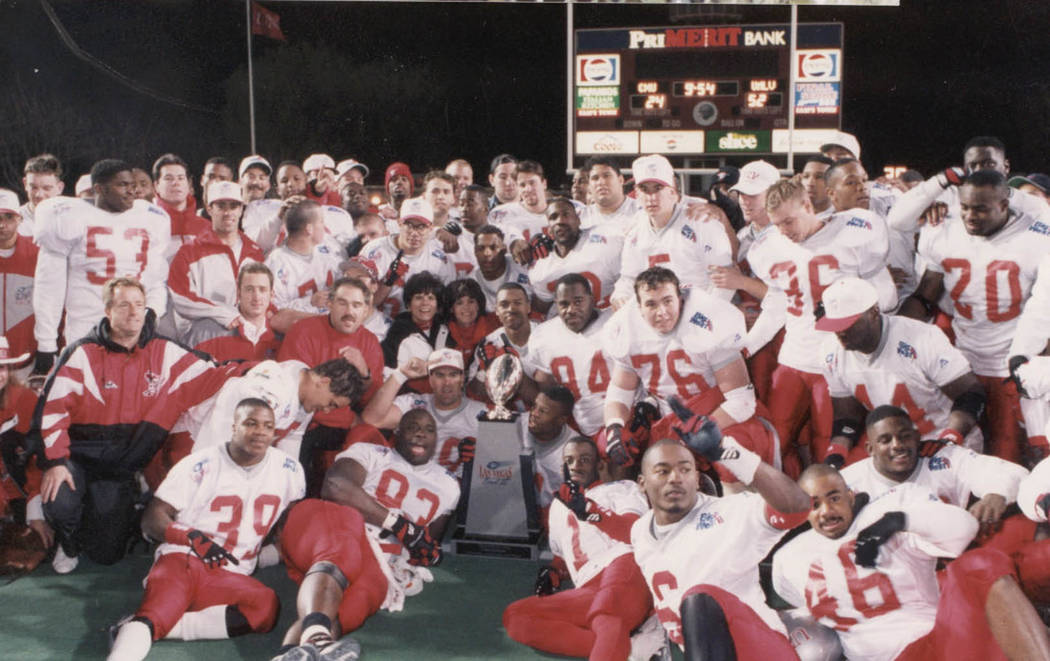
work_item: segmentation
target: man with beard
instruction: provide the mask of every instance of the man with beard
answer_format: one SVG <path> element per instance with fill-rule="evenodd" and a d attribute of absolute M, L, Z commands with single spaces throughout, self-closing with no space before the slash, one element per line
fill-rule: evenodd
<path fill-rule="evenodd" d="M 550 201 L 547 208 L 547 235 L 554 241 L 548 255 L 537 254 L 540 246 L 534 247 L 533 253 L 536 260 L 529 269 L 529 277 L 534 293 L 533 308 L 546 315 L 553 303 L 554 289 L 559 279 L 566 274 L 577 273 L 588 280 L 598 308 L 609 308 L 609 298 L 619 276 L 619 259 L 623 246 L 623 238 L 615 232 L 610 234 L 598 226 L 580 230 L 580 220 L 573 202 L 563 197 L 557 197 Z"/>
<path fill-rule="evenodd" d="M 270 175 L 272 174 L 272 168 L 268 160 L 259 155 L 249 155 L 242 159 L 238 171 L 238 181 L 241 187 L 243 199 L 246 205 L 265 198 L 271 187 Z"/>

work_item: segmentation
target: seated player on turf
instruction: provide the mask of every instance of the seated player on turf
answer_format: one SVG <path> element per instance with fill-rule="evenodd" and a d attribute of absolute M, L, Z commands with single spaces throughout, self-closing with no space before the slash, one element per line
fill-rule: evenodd
<path fill-rule="evenodd" d="M 713 420 L 684 412 L 675 432 L 685 443 L 664 438 L 651 445 L 642 458 L 639 482 L 653 508 L 632 526 L 631 540 L 636 560 L 653 595 L 656 612 L 671 640 L 683 648 L 687 661 L 732 659 L 769 661 L 796 658 L 783 623 L 767 604 L 759 582 L 759 564 L 786 531 L 805 520 L 810 500 L 792 479 L 762 461 L 728 434 L 724 437 Z M 694 453 L 718 462 L 752 490 L 717 499 L 699 493 L 700 475 Z"/>
<path fill-rule="evenodd" d="M 962 553 L 978 531 L 978 520 L 961 508 L 941 502 L 929 491 L 917 485 L 901 485 L 868 503 L 867 494 L 854 495 L 834 468 L 816 463 L 804 471 L 799 484 L 813 500 L 809 518 L 812 527 L 781 548 L 774 556 L 773 583 L 778 594 L 792 605 L 805 606 L 820 623 L 836 629 L 847 658 L 876 660 L 977 659 L 1050 659 L 1050 640 L 1043 624 L 1017 584 L 1009 557 L 989 547 Z M 938 558 L 960 556 L 949 564 L 941 581 L 936 572 Z"/>
<path fill-rule="evenodd" d="M 405 597 L 417 594 L 433 577 L 425 567 L 441 562 L 440 538 L 460 496 L 458 481 L 434 461 L 437 433 L 434 418 L 424 409 L 411 409 L 403 415 L 394 434 L 394 448 L 358 442 L 340 454 L 327 475 L 320 500 L 308 499 L 292 509 L 280 534 L 281 553 L 291 577 L 300 584 L 297 601 L 298 617 L 286 634 L 279 659 L 283 661 L 314 659 L 355 659 L 360 648 L 353 639 L 338 640 L 341 635 L 359 629 L 367 618 L 381 609 L 401 611 Z"/>
<path fill-rule="evenodd" d="M 235 408 L 231 441 L 212 445 L 181 460 L 169 473 L 143 515 L 143 534 L 161 542 L 147 579 L 144 598 L 135 614 L 118 626 L 109 661 L 135 661 L 145 658 L 153 642 L 165 638 L 188 640 L 227 638 L 252 632 L 267 632 L 274 626 L 278 611 L 278 598 L 272 590 L 251 577 L 263 540 L 289 504 L 305 496 L 305 479 L 299 462 L 272 447 L 274 439 L 274 413 L 262 399 L 244 399 Z"/>
<path fill-rule="evenodd" d="M 512 639 L 547 653 L 604 660 L 626 659 L 632 650 L 631 632 L 643 622 L 652 609 L 652 599 L 645 581 L 633 559 L 630 543 L 630 527 L 648 508 L 643 493 L 633 481 L 603 482 L 600 473 L 605 472 L 605 462 L 600 459 L 594 442 L 579 435 L 564 445 L 562 453 L 565 481 L 557 492 L 549 514 L 549 537 L 554 563 L 542 567 L 536 580 L 535 595 L 511 603 L 503 613 L 504 628 Z M 663 643 L 663 634 L 657 629 L 657 645 L 644 658 L 648 659 Z M 574 588 L 557 592 L 565 578 L 571 578 Z"/>

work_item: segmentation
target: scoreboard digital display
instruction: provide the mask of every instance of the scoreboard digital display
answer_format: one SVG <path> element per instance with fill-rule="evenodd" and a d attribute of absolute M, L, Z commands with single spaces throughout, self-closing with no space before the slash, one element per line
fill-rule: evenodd
<path fill-rule="evenodd" d="M 794 151 L 814 151 L 840 125 L 843 76 L 843 29 L 840 23 L 804 23 L 797 26 L 798 45 L 792 62 L 790 24 L 597 29 L 576 30 L 574 48 L 572 142 L 574 161 L 597 153 L 630 156 L 648 153 L 688 156 L 716 154 L 768 154 L 788 151 L 789 115 L 793 107 L 795 115 Z M 795 90 L 789 86 L 794 70 Z"/>

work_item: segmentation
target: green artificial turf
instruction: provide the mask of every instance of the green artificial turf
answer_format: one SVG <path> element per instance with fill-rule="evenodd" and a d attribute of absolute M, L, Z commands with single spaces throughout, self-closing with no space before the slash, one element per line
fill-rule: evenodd
<path fill-rule="evenodd" d="M 442 565 L 434 569 L 435 580 L 418 595 L 408 598 L 403 612 L 375 614 L 354 636 L 362 644 L 363 661 L 470 660 L 513 660 L 563 658 L 536 652 L 507 638 L 501 620 L 503 609 L 512 600 L 530 594 L 538 565 L 531 561 L 448 555 Z M 0 587 L 0 658 L 22 661 L 104 658 L 107 652 L 107 626 L 135 610 L 142 595 L 142 582 L 153 559 L 142 551 L 111 567 L 102 567 L 84 559 L 73 573 L 59 577 L 46 562 L 31 575 Z M 267 635 L 250 635 L 227 641 L 160 641 L 154 645 L 148 658 L 159 660 L 218 660 L 239 659 L 268 660 L 277 652 L 284 631 L 295 616 L 295 586 L 280 566 L 260 570 L 255 576 L 277 591 L 283 607 L 276 628 Z"/>

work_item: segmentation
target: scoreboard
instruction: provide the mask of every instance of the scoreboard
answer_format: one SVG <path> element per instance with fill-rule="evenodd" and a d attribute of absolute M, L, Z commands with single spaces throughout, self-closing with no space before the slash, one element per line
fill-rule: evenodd
<path fill-rule="evenodd" d="M 650 153 L 684 156 L 787 153 L 789 114 L 793 106 L 795 117 L 794 151 L 815 152 L 840 126 L 843 76 L 843 31 L 841 23 L 804 23 L 797 26 L 798 45 L 792 62 L 790 24 L 779 24 L 575 30 L 571 143 L 574 162 L 596 154 L 633 156 Z M 796 89 L 789 88 L 793 70 Z"/>

